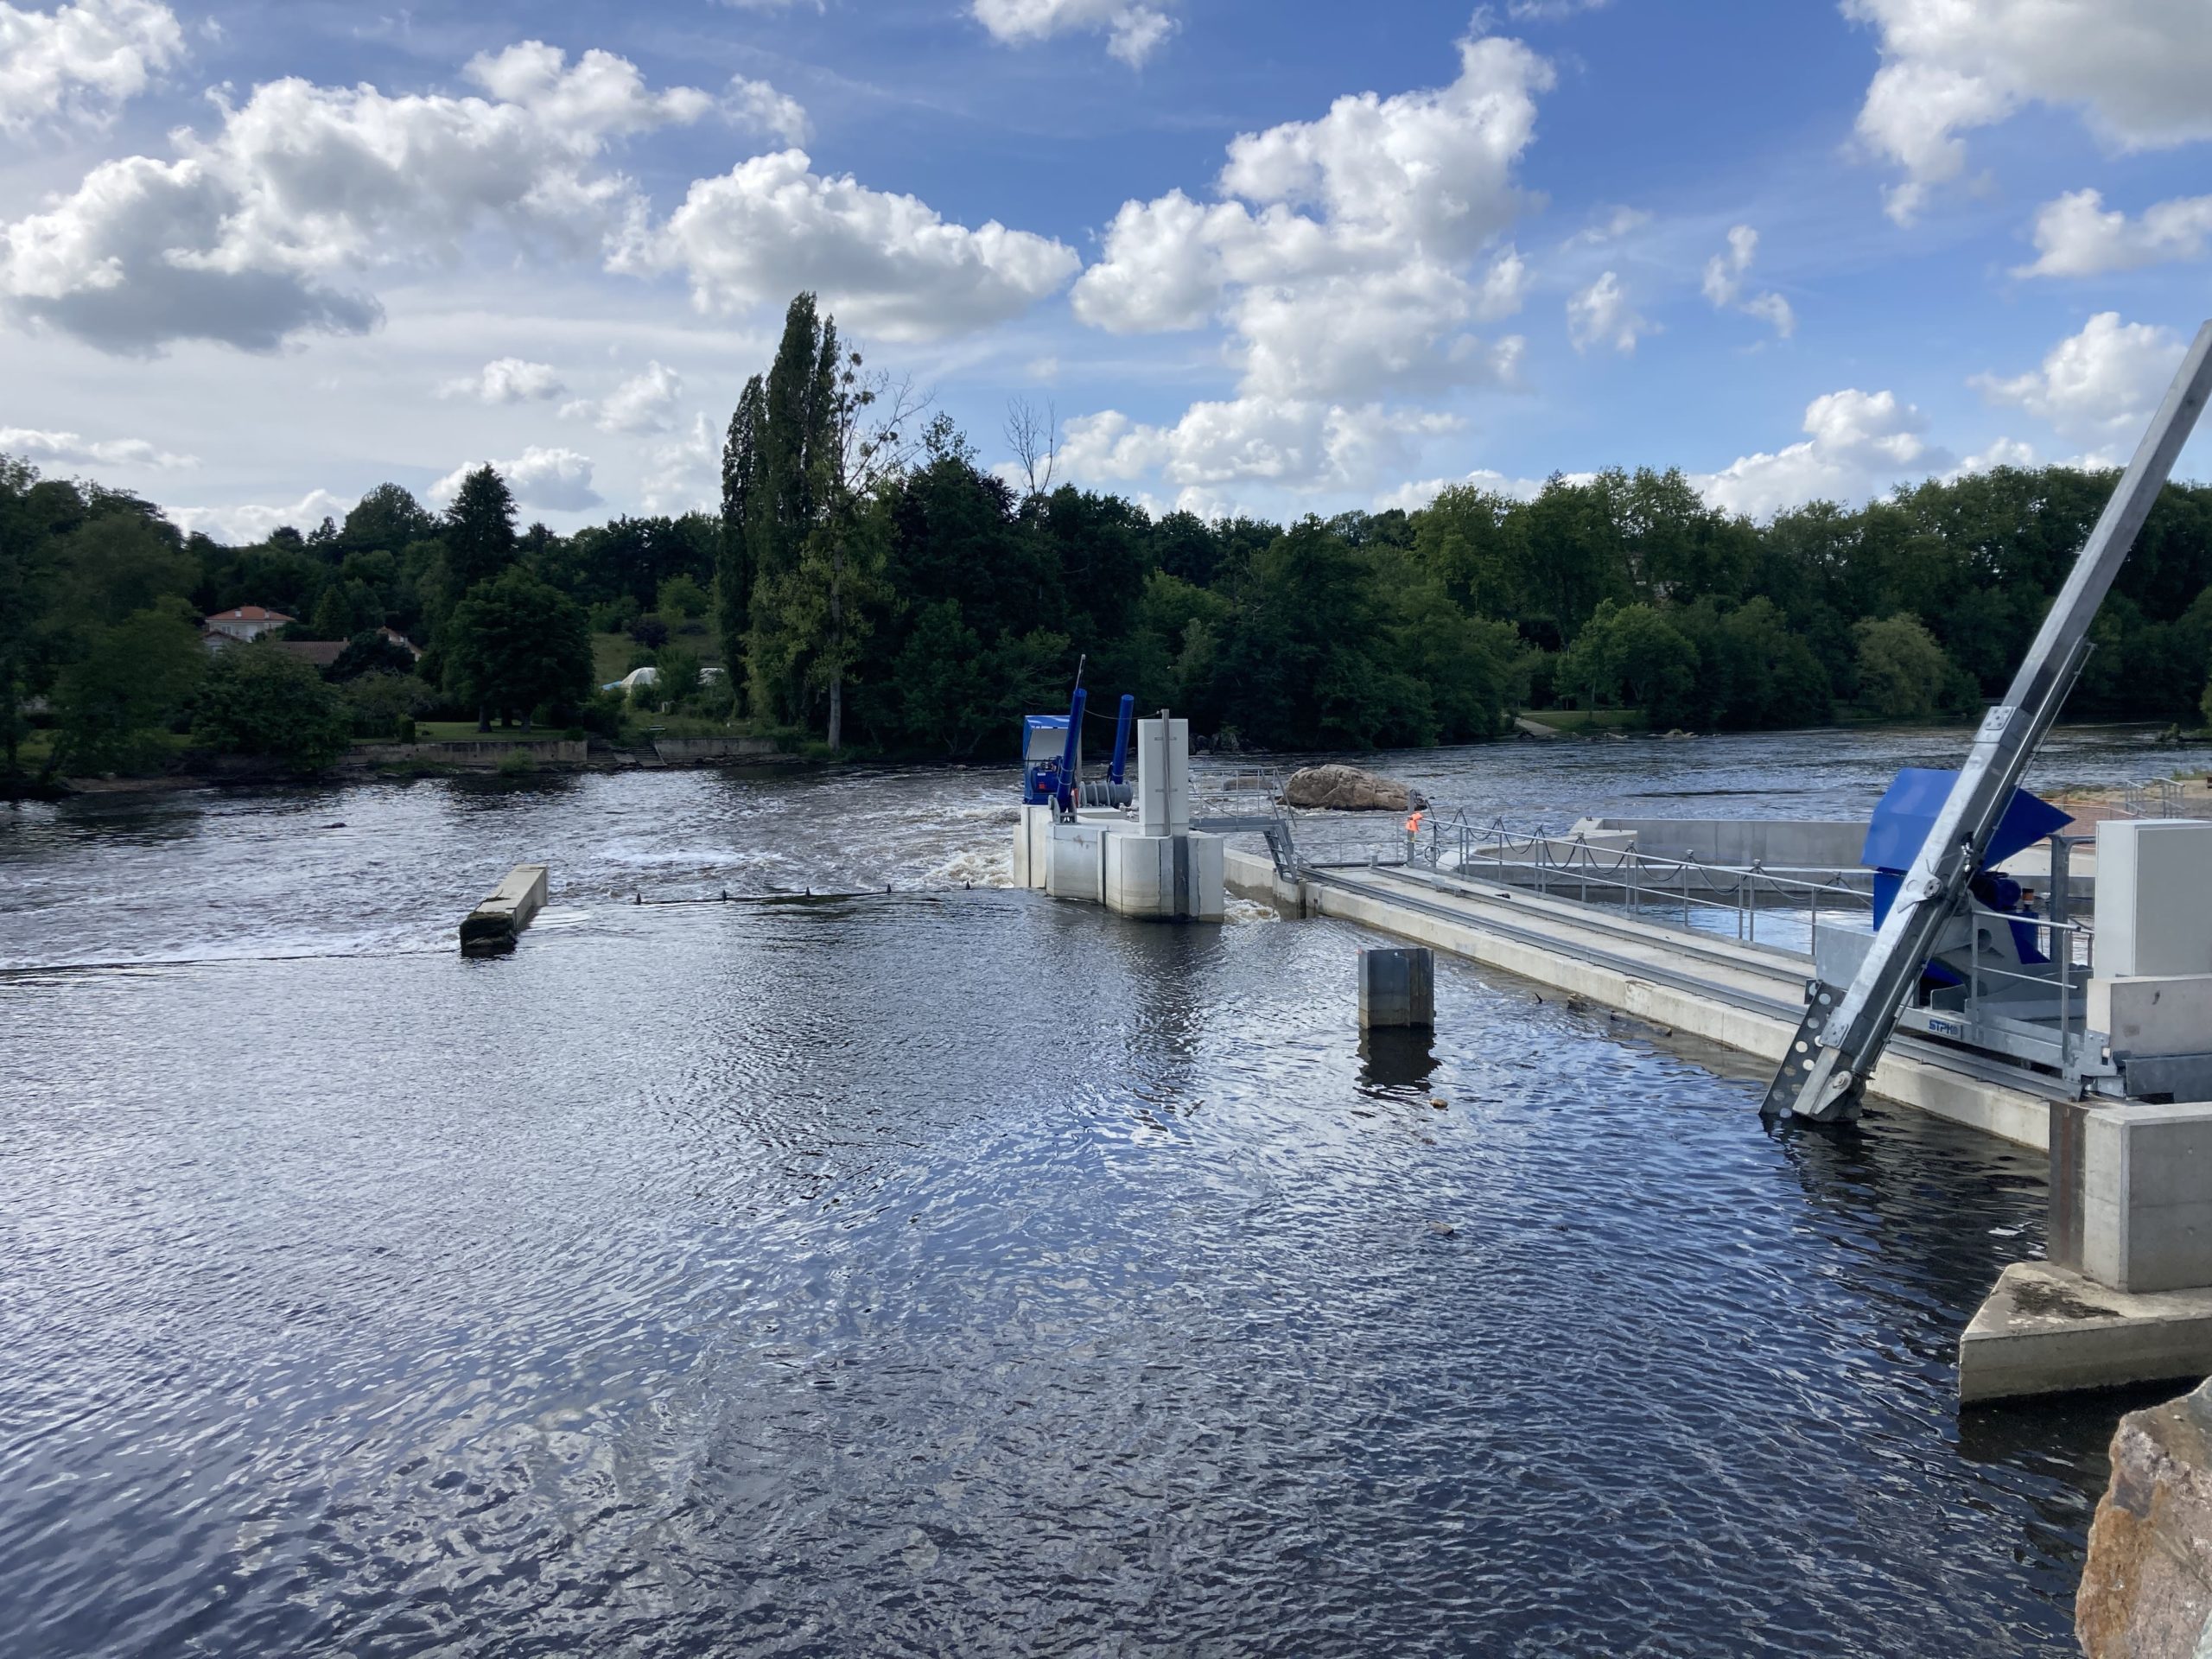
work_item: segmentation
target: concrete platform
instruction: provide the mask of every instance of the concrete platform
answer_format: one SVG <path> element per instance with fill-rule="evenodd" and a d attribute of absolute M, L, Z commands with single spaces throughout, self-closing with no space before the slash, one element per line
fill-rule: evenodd
<path fill-rule="evenodd" d="M 546 902 L 550 867 L 540 863 L 517 866 L 495 890 L 460 925 L 461 953 L 472 957 L 499 954 L 514 949 L 517 936 L 527 927 Z"/>
<path fill-rule="evenodd" d="M 2044 1262 L 2020 1262 L 2008 1268 L 1961 1338 L 1958 1372 L 1961 1405 L 2167 1381 L 2200 1382 L 2212 1374 L 2212 1287 L 2133 1294 L 2109 1289 L 2076 1273 Z"/>

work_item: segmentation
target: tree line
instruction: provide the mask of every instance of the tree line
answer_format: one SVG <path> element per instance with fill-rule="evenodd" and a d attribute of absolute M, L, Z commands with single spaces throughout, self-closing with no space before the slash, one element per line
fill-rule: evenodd
<path fill-rule="evenodd" d="M 1060 707 L 1080 657 L 1091 685 L 1177 709 L 1218 743 L 1284 750 L 1417 746 L 1495 738 L 1517 709 L 1635 708 L 1660 730 L 1817 726 L 1845 712 L 1897 720 L 1963 715 L 2000 693 L 2116 480 L 2116 474 L 2018 467 L 1918 485 L 1856 507 L 1818 502 L 1758 524 L 1710 507 L 1680 472 L 1641 468 L 1552 480 L 1531 499 L 1454 486 L 1424 508 L 1274 522 L 1150 513 L 1122 497 L 1054 482 L 1049 423 L 1020 409 L 1007 428 L 1015 464 L 991 467 L 966 434 L 850 349 L 808 294 L 792 302 L 774 359 L 741 390 L 727 432 L 719 512 L 616 519 L 562 537 L 520 517 L 498 472 L 477 468 L 439 514 L 392 483 L 373 488 L 343 518 L 238 547 L 180 532 L 155 505 L 129 493 L 0 461 L 0 733 L 10 772 L 34 726 L 50 728 L 48 765 L 126 771 L 181 741 L 321 764 L 346 742 L 436 716 L 621 732 L 630 702 L 594 687 L 592 636 L 626 635 L 625 663 L 658 667 L 652 708 L 817 736 L 831 748 L 979 760 L 1012 757 L 1021 714 Z M 2100 617 L 2069 718 L 2212 718 L 2212 487 L 2169 485 Z M 241 603 L 287 611 L 306 637 L 352 642 L 327 671 L 197 645 L 196 619 Z M 387 626 L 428 647 L 419 664 L 382 640 Z"/>

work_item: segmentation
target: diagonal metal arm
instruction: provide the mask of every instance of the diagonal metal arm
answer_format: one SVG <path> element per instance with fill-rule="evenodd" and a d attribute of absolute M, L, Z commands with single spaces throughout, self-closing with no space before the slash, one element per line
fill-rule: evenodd
<path fill-rule="evenodd" d="M 2175 382 L 2055 601 L 2003 702 L 1989 709 L 1955 782 L 1872 945 L 1847 989 L 1811 982 L 1807 1014 L 1761 1106 L 1770 1121 L 1788 1111 L 1821 1122 L 1855 1118 L 1864 1087 L 1887 1046 L 1898 1013 L 1947 919 L 1960 909 L 1993 834 L 2040 741 L 2054 721 L 2088 652 L 2089 627 L 2212 391 L 2212 322 L 2207 322 L 2187 353 Z"/>

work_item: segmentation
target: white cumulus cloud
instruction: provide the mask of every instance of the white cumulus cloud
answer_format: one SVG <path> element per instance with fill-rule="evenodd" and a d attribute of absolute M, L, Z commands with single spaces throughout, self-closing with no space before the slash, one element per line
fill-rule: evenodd
<path fill-rule="evenodd" d="M 154 78 L 181 58 L 184 41 L 177 19 L 166 6 L 146 0 L 82 0 L 47 11 L 23 10 L 0 0 L 0 130 L 21 130 L 40 121 L 68 117 L 99 118 L 145 90 Z"/>
<path fill-rule="evenodd" d="M 1154 474 L 1180 488 L 1205 488 L 1240 482 L 1263 483 L 1295 494 L 1371 490 L 1385 474 L 1401 472 L 1417 452 L 1421 440 L 1452 430 L 1458 423 L 1449 416 L 1387 409 L 1376 403 L 1354 407 L 1314 401 L 1250 397 L 1195 404 L 1172 426 L 1138 423 L 1114 410 L 1068 421 L 1059 459 L 1071 478 L 1122 484 Z"/>
<path fill-rule="evenodd" d="M 341 521 L 355 502 L 320 488 L 308 491 L 299 501 L 289 505 L 246 505 L 166 508 L 167 516 L 187 533 L 203 533 L 226 545 L 244 545 L 262 542 L 279 528 L 289 527 L 304 532 L 316 528 L 326 517 Z"/>
<path fill-rule="evenodd" d="M 1843 0 L 1844 13 L 1878 29 L 1882 59 L 1857 121 L 1862 140 L 1903 168 L 1904 178 L 1888 193 L 1888 211 L 1901 224 L 1912 222 L 1936 188 L 1959 178 L 1967 165 L 1964 132 L 1999 123 L 2031 102 L 2079 110 L 2102 141 L 2122 149 L 2167 146 L 2212 136 L 2212 35 L 2203 0 Z"/>
<path fill-rule="evenodd" d="M 528 42 L 471 60 L 465 73 L 490 97 L 388 96 L 368 86 L 334 89 L 290 78 L 258 86 L 242 106 L 218 103 L 221 123 L 211 137 L 180 130 L 176 161 L 130 156 L 96 167 L 76 190 L 0 231 L 0 302 L 16 316 L 60 328 L 109 352 L 147 353 L 181 339 L 208 339 L 266 351 L 301 331 L 365 332 L 380 319 L 376 301 L 351 284 L 377 265 L 457 259 L 465 238 L 486 229 L 503 232 L 524 248 L 589 252 L 635 232 L 645 206 L 632 182 L 604 165 L 605 150 L 620 137 L 700 118 L 713 100 L 692 88 L 651 92 L 632 64 L 596 50 L 569 64 L 556 48 Z"/>
<path fill-rule="evenodd" d="M 163 451 L 148 441 L 132 438 L 92 441 L 73 431 L 0 426 L 0 454 L 9 454 L 35 463 L 88 464 L 173 470 L 188 469 L 199 466 L 199 457 Z"/>
<path fill-rule="evenodd" d="M 1802 429 L 1808 439 L 1775 452 L 1742 456 L 1721 473 L 1695 476 L 1693 480 L 1709 501 L 1721 509 L 1759 518 L 1815 499 L 1853 502 L 1916 470 L 1932 474 L 1949 467 L 1952 456 L 1924 442 L 1928 422 L 1918 408 L 1901 402 L 1889 390 L 1872 394 L 1849 388 L 1817 397 L 1808 406 Z"/>
<path fill-rule="evenodd" d="M 1216 182 L 1221 200 L 1203 203 L 1180 191 L 1121 207 L 1105 236 L 1103 257 L 1083 274 L 1071 296 L 1079 320 L 1115 334 L 1156 333 L 1224 324 L 1246 397 L 1349 404 L 1392 391 L 1509 380 L 1522 350 L 1518 340 L 1484 342 L 1465 329 L 1517 311 L 1527 285 L 1527 265 L 1514 247 L 1494 245 L 1523 205 L 1512 170 L 1535 135 L 1535 94 L 1554 84 L 1551 67 L 1516 41 L 1471 38 L 1459 42 L 1459 75 L 1440 90 L 1340 97 L 1319 120 L 1289 123 L 1235 139 Z"/>
<path fill-rule="evenodd" d="M 2033 234 L 2039 257 L 2031 264 L 2015 269 L 2019 276 L 2089 277 L 2164 262 L 2191 261 L 2203 257 L 2212 243 L 2212 195 L 2176 199 L 2153 205 L 2133 220 L 2120 210 L 2106 210 L 2099 190 L 2084 189 L 2063 195 L 2039 209 Z"/>
<path fill-rule="evenodd" d="M 1406 482 L 1374 498 L 1374 512 L 1398 509 L 1411 512 L 1427 507 L 1447 488 L 1466 487 L 1519 500 L 1530 500 L 1543 491 L 1546 480 L 1511 477 L 1491 469 L 1479 468 L 1457 477 L 1443 477 Z"/>
<path fill-rule="evenodd" d="M 817 175 L 805 151 L 792 149 L 747 160 L 722 176 L 696 181 L 661 232 L 618 262 L 625 268 L 682 269 L 690 277 L 695 304 L 703 312 L 728 312 L 783 300 L 798 289 L 816 290 L 842 323 L 892 340 L 931 338 L 1004 321 L 1065 285 L 1080 261 L 1063 243 L 990 222 L 973 229 L 949 222 L 917 198 L 868 189 L 852 178 Z"/>
<path fill-rule="evenodd" d="M 2017 407 L 2045 422 L 2063 436 L 2092 444 L 2138 436 L 2165 391 L 2187 347 L 2178 334 L 2161 327 L 2124 323 L 2116 312 L 2102 312 L 2091 317 L 2080 333 L 2064 339 L 2051 349 L 2038 369 L 2010 378 L 1982 374 L 1971 382 L 1993 404 Z"/>
<path fill-rule="evenodd" d="M 565 418 L 589 418 L 603 431 L 639 434 L 666 431 L 673 427 L 676 409 L 682 395 L 683 383 L 679 373 L 655 360 L 643 372 L 625 380 L 604 400 L 580 400 L 565 404 L 559 413 Z"/>
<path fill-rule="evenodd" d="M 1570 339 L 1578 351 L 1586 351 L 1593 346 L 1603 346 L 1622 353 L 1633 353 L 1640 337 L 1657 332 L 1657 327 L 1637 312 L 1616 272 L 1607 270 L 1586 288 L 1568 297 L 1566 307 Z"/>
<path fill-rule="evenodd" d="M 603 499 L 593 486 L 594 461 L 589 458 L 568 448 L 530 446 L 514 461 L 470 461 L 435 482 L 427 493 L 433 500 L 451 500 L 467 474 L 487 463 L 503 477 L 520 505 L 553 511 L 582 512 L 603 505 Z"/>
<path fill-rule="evenodd" d="M 803 105 L 767 82 L 736 76 L 730 81 L 723 99 L 723 106 L 732 121 L 749 130 L 766 133 L 786 145 L 804 145 L 810 137 L 810 124 Z"/>
<path fill-rule="evenodd" d="M 439 385 L 437 396 L 446 398 L 467 398 L 493 405 L 545 400 L 559 397 L 567 390 L 553 365 L 506 356 L 486 363 L 474 373 L 453 378 Z"/>
<path fill-rule="evenodd" d="M 994 38 L 1007 44 L 1020 44 L 1068 32 L 1105 32 L 1110 54 L 1133 67 L 1139 67 L 1176 29 L 1176 21 L 1159 6 L 1125 0 L 971 0 L 970 12 Z"/>

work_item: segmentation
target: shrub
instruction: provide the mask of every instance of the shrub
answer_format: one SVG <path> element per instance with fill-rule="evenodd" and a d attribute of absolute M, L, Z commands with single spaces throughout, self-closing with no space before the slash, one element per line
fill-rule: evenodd
<path fill-rule="evenodd" d="M 250 646 L 224 651 L 210 664 L 193 728 L 194 741 L 218 752 L 266 758 L 296 771 L 313 772 L 326 768 L 345 753 L 350 741 L 351 717 L 345 698 L 308 664 L 274 649 Z"/>

